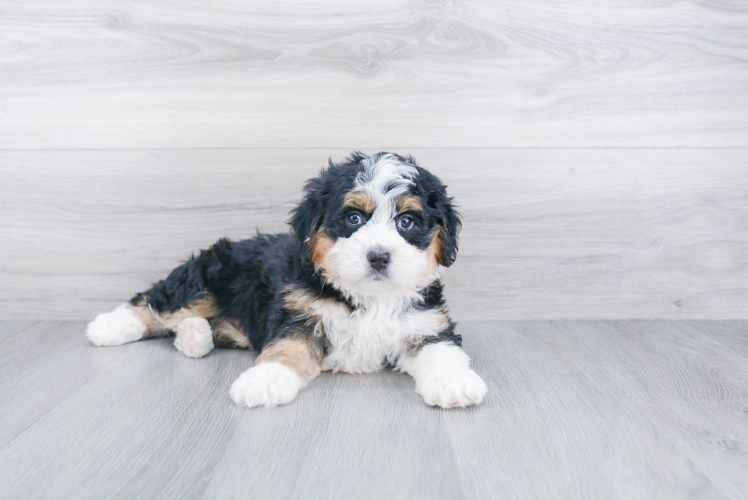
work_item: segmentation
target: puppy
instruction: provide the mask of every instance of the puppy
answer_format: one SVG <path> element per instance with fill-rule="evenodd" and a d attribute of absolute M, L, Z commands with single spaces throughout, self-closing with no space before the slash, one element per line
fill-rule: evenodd
<path fill-rule="evenodd" d="M 174 346 L 187 357 L 200 358 L 216 347 L 254 348 L 259 354 L 253 367 L 244 372 L 232 385 L 229 394 L 236 404 L 249 407 L 272 407 L 291 402 L 302 388 L 323 370 L 363 373 L 377 371 L 387 364 L 413 376 L 417 391 L 427 404 L 448 408 L 479 404 L 487 390 L 484 381 L 469 368 L 469 357 L 461 350 L 461 338 L 447 312 L 440 280 L 444 270 L 455 261 L 460 220 L 441 180 L 417 165 L 414 159 L 384 152 L 373 155 L 356 153 L 342 163 L 331 165 L 305 184 L 305 197 L 292 213 L 290 224 L 293 234 L 263 235 L 237 242 L 223 239 L 173 270 L 168 277 L 111 312 L 100 314 L 88 325 L 86 335 L 96 346 L 112 346 L 152 337 L 175 335 Z"/>

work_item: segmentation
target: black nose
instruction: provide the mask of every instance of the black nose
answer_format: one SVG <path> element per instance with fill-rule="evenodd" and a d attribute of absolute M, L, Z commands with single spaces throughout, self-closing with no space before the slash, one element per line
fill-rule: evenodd
<path fill-rule="evenodd" d="M 382 250 L 374 250 L 369 252 L 367 258 L 370 263 L 371 267 L 378 271 L 385 269 L 389 263 L 390 259 L 390 253 Z"/>

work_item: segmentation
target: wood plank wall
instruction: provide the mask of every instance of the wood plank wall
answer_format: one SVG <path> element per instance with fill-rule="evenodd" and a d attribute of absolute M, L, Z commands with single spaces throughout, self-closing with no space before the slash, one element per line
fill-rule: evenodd
<path fill-rule="evenodd" d="M 0 318 L 85 319 L 126 299 L 198 249 L 223 236 L 245 238 L 256 229 L 281 232 L 305 178 L 315 174 L 330 156 L 338 160 L 354 149 L 411 153 L 445 180 L 465 215 L 461 252 L 447 279 L 452 311 L 458 319 L 513 319 L 748 318 L 748 4 L 742 1 L 704 0 L 681 2 L 638 0 L 615 2 L 509 0 L 341 2 L 231 0 L 18 2 L 0 0 Z"/>

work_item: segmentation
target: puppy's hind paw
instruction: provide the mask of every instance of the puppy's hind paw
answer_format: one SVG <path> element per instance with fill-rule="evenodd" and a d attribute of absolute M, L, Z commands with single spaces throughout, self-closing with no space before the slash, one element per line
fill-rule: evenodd
<path fill-rule="evenodd" d="M 231 398 L 238 406 L 271 408 L 291 402 L 305 383 L 296 372 L 280 363 L 267 361 L 254 366 L 242 374 L 233 384 L 230 391 Z"/>
<path fill-rule="evenodd" d="M 445 370 L 433 374 L 425 380 L 418 389 L 426 404 L 446 408 L 464 407 L 480 403 L 487 392 L 486 384 L 475 372 L 468 368 L 459 367 Z"/>
<path fill-rule="evenodd" d="M 86 332 L 87 337 L 95 346 L 116 346 L 142 339 L 147 329 L 146 325 L 127 307 L 121 307 L 110 312 L 99 314 L 93 321 L 88 324 Z"/>
<path fill-rule="evenodd" d="M 205 318 L 199 317 L 191 317 L 182 321 L 177 327 L 176 338 L 174 342 L 174 346 L 187 357 L 198 358 L 205 356 L 214 349 L 213 334 L 209 323 Z"/>

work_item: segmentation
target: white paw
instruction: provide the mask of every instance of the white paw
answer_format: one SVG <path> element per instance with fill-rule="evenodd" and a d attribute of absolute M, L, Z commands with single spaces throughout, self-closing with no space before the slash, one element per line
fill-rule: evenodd
<path fill-rule="evenodd" d="M 259 364 L 244 372 L 233 384 L 230 391 L 231 398 L 239 406 L 270 408 L 291 402 L 305 383 L 293 370 L 280 363 L 267 361 Z"/>
<path fill-rule="evenodd" d="M 95 346 L 113 346 L 120 345 L 142 339 L 147 329 L 146 325 L 128 308 L 118 308 L 113 311 L 106 313 L 99 314 L 93 321 L 88 324 L 86 332 L 87 337 Z"/>
<path fill-rule="evenodd" d="M 416 390 L 421 394 L 426 404 L 446 408 L 464 407 L 480 403 L 487 392 L 487 388 L 483 380 L 471 369 L 463 367 L 453 367 L 440 372 L 434 373 L 424 380 Z"/>
<path fill-rule="evenodd" d="M 209 322 L 205 318 L 199 317 L 191 317 L 184 320 L 177 326 L 176 337 L 174 342 L 174 346 L 187 357 L 196 358 L 200 358 L 211 352 L 214 348 L 213 337 Z"/>

